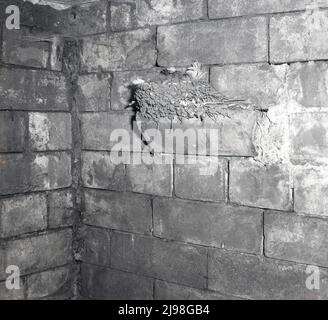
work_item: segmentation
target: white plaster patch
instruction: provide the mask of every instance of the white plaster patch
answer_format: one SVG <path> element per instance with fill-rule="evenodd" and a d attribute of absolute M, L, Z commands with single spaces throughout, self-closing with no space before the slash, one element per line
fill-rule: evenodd
<path fill-rule="evenodd" d="M 47 5 L 57 10 L 64 10 L 72 6 L 71 5 L 71 4 L 64 3 L 60 2 L 44 0 L 21 0 L 25 2 L 25 1 L 33 3 L 35 6 L 35 4 L 40 5 Z"/>
<path fill-rule="evenodd" d="M 29 118 L 29 128 L 30 138 L 32 142 L 32 146 L 34 149 L 41 150 L 46 150 L 48 145 L 50 141 L 50 137 L 49 126 L 50 126 L 47 115 L 46 114 L 38 113 L 30 113 Z"/>

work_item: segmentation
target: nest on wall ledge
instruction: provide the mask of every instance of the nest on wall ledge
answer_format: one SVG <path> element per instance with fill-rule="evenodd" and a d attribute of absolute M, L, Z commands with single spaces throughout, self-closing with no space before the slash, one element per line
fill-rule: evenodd
<path fill-rule="evenodd" d="M 207 117 L 215 121 L 221 116 L 228 117 L 228 111 L 241 109 L 245 110 L 260 110 L 257 106 L 246 100 L 230 98 L 218 92 L 207 83 L 204 79 L 205 75 L 200 64 L 196 62 L 184 73 L 177 71 L 173 68 L 162 71 L 168 76 L 168 80 L 161 82 L 146 82 L 140 79 L 134 82 L 134 88 L 133 103 L 143 118 L 157 122 L 163 119 L 180 119 L 178 120 L 197 118 L 201 120 Z"/>

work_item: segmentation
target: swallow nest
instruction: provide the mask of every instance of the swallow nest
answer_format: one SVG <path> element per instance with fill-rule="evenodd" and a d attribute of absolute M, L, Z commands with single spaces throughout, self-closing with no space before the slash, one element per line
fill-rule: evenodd
<path fill-rule="evenodd" d="M 202 120 L 207 117 L 216 121 L 221 116 L 229 116 L 228 111 L 238 109 L 255 109 L 256 106 L 245 100 L 229 98 L 216 91 L 205 81 L 194 79 L 189 74 L 189 80 L 187 75 L 184 79 L 176 81 L 154 82 L 148 82 L 140 81 L 135 85 L 134 96 L 134 101 L 138 112 L 145 118 L 158 122 L 162 119 L 167 119 L 172 120 L 177 118 L 181 121 L 184 119 L 198 118 Z"/>

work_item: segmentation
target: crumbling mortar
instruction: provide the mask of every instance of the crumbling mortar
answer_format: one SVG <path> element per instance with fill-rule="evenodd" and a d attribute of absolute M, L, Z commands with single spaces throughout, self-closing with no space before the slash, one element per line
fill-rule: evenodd
<path fill-rule="evenodd" d="M 81 41 L 70 38 L 65 40 L 63 54 L 63 71 L 65 75 L 69 94 L 69 105 L 72 122 L 72 142 L 73 142 L 71 155 L 72 155 L 71 163 L 73 199 L 74 217 L 73 225 L 72 229 L 73 233 L 73 240 L 72 246 L 73 250 L 72 255 L 73 260 L 78 266 L 81 262 L 79 259 L 82 245 L 80 234 L 80 229 L 83 224 L 82 217 L 82 212 L 81 181 L 82 177 L 81 172 L 82 150 L 82 146 L 81 123 L 79 109 L 75 98 L 78 86 L 78 77 L 80 69 L 82 44 Z M 80 274 L 79 272 L 76 278 L 76 283 L 72 286 L 76 286 L 75 291 L 76 295 L 75 299 L 79 299 L 81 285 L 80 282 Z"/>
<path fill-rule="evenodd" d="M 227 160 L 226 176 L 225 179 L 226 185 L 225 189 L 226 195 L 226 201 L 229 205 L 230 203 L 230 173 L 231 175 L 230 171 L 230 167 L 231 163 L 230 165 L 231 160 Z"/>
<path fill-rule="evenodd" d="M 16 196 L 22 196 L 27 195 L 25 196 L 31 195 L 35 195 L 44 194 L 48 191 L 56 192 L 63 191 L 67 190 L 67 191 L 71 189 L 71 187 L 64 187 L 66 188 L 62 188 L 50 190 L 27 191 L 23 192 L 12 193 L 8 194 L 1 194 L 0 196 L 0 200 L 8 199 L 12 198 Z"/>
<path fill-rule="evenodd" d="M 268 62 L 270 65 L 271 57 L 270 55 L 271 51 L 271 34 L 270 29 L 271 15 L 268 15 L 267 18 L 267 50 Z"/>
<path fill-rule="evenodd" d="M 57 228 L 50 229 L 46 229 L 30 232 L 25 233 L 21 235 L 19 235 L 11 236 L 3 238 L 0 238 L 0 242 L 1 241 L 5 244 L 8 242 L 18 240 L 22 240 L 33 237 L 38 237 L 38 236 L 54 234 L 61 231 L 67 230 L 71 230 L 73 228 L 71 227 L 59 227 Z"/>
<path fill-rule="evenodd" d="M 265 209 L 262 213 L 262 255 L 266 257 L 265 248 L 266 248 L 265 243 L 265 211 L 266 213 Z"/>

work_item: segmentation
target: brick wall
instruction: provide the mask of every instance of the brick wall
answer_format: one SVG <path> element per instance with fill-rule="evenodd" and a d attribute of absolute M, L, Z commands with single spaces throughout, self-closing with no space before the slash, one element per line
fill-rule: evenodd
<path fill-rule="evenodd" d="M 166 1 L 126 0 L 96 1 L 60 12 L 52 10 L 47 23 L 37 15 L 30 14 L 25 23 L 27 28 L 11 36 L 4 29 L 1 70 L 5 76 L 0 88 L 4 100 L 0 130 L 4 130 L 0 152 L 6 169 L 0 172 L 0 190 L 4 198 L 1 211 L 1 226 L 8 224 L 13 228 L 2 228 L 6 261 L 13 261 L 17 249 L 27 253 L 27 257 L 20 257 L 26 289 L 22 296 L 35 297 L 46 288 L 55 288 L 70 263 L 68 241 L 62 241 L 61 233 L 70 239 L 73 224 L 73 245 L 79 269 L 78 287 L 83 298 L 90 299 L 328 299 L 327 218 L 328 214 L 327 117 L 327 1 L 320 1 L 320 8 L 309 8 L 306 1 L 274 1 L 218 0 Z M 265 109 L 253 129 L 253 117 L 242 112 L 222 121 L 218 155 L 198 157 L 194 164 L 178 164 L 174 154 L 153 155 L 166 158 L 165 164 L 116 164 L 112 159 L 120 156 L 109 137 L 115 129 L 126 129 L 134 135 L 131 126 L 133 112 L 128 106 L 131 96 L 130 84 L 136 79 L 165 80 L 160 71 L 162 67 L 186 67 L 196 59 L 208 69 L 210 84 L 224 94 L 236 97 L 248 97 Z M 318 266 L 320 271 L 320 290 L 308 290 L 305 285 L 308 265 Z M 44 242 L 46 236 L 57 254 L 40 258 Z M 29 219 L 19 209 L 22 202 L 35 208 Z M 48 36 L 46 41 L 30 42 L 31 32 Z M 123 155 L 132 157 L 136 152 L 128 153 L 131 141 L 124 143 Z M 214 175 L 199 175 L 200 169 L 216 168 Z M 62 70 L 61 51 L 67 59 Z M 21 225 L 9 222 L 21 218 Z M 15 81 L 20 72 L 22 81 Z M 7 50 L 11 44 L 17 49 Z M 73 223 L 72 212 L 77 215 Z"/>

